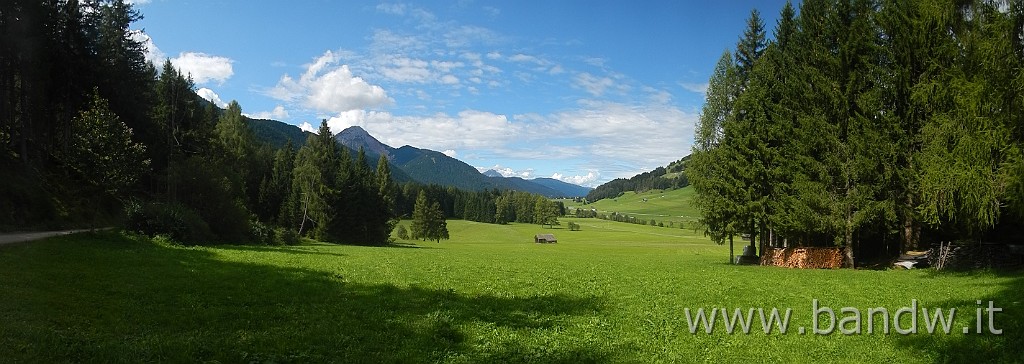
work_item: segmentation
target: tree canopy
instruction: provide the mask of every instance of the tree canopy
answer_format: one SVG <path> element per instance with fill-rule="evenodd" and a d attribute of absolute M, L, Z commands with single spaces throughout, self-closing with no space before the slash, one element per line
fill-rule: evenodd
<path fill-rule="evenodd" d="M 926 241 L 996 239 L 1020 228 L 1022 130 L 1021 109 L 1022 23 L 1024 8 L 1019 4 L 1004 7 L 988 1 L 951 2 L 806 0 L 800 4 L 799 17 L 790 3 L 782 9 L 771 40 L 764 40 L 759 14 L 753 11 L 734 53 L 726 51 L 715 68 L 695 136 L 692 162 L 687 169 L 708 235 L 718 242 L 740 231 L 770 244 L 837 245 L 847 248 L 846 265 L 854 265 L 854 250 L 865 257 L 912 248 Z"/>

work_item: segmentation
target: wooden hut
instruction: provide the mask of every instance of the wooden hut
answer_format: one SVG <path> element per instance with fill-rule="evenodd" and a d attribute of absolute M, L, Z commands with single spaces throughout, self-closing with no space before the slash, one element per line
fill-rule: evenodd
<path fill-rule="evenodd" d="M 535 237 L 535 243 L 557 243 L 557 240 L 553 234 L 536 234 Z"/>

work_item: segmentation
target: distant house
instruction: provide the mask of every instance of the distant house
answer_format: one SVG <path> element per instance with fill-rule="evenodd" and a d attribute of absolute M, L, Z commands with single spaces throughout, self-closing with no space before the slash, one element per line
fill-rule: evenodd
<path fill-rule="evenodd" d="M 535 237 L 535 243 L 557 243 L 557 240 L 553 234 L 536 234 Z"/>

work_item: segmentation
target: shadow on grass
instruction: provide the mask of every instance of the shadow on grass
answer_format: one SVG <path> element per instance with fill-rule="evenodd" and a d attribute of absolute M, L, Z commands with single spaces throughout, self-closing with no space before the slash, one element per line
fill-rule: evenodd
<path fill-rule="evenodd" d="M 456 291 L 426 287 L 352 283 L 336 273 L 219 260 L 209 251 L 161 245 L 109 233 L 72 242 L 50 241 L 22 249 L 0 251 L 0 343 L 0 349 L 10 360 L 32 362 L 190 362 L 205 361 L 234 362 L 599 362 L 609 361 L 614 349 L 561 336 L 562 324 L 576 316 L 598 316 L 605 305 L 599 298 L 580 298 L 560 294 L 519 297 L 462 294 Z M 282 251 L 267 247 L 217 247 L 253 251 Z"/>
<path fill-rule="evenodd" d="M 970 334 L 963 334 L 963 327 L 954 325 L 951 334 L 928 334 L 919 322 L 919 333 L 899 337 L 898 343 L 928 354 L 937 363 L 1019 363 L 1024 361 L 1024 272 L 932 272 L 929 277 L 955 276 L 959 277 L 994 274 L 1001 279 L 999 290 L 994 294 L 974 300 L 949 300 L 930 305 L 934 307 L 949 308 L 956 307 L 958 322 L 969 327 Z M 994 334 L 989 331 L 989 315 L 984 312 L 991 300 L 994 307 L 1003 309 L 992 316 L 995 329 L 1002 330 L 1002 334 Z M 977 333 L 976 314 L 979 307 L 983 309 L 981 333 Z"/>
<path fill-rule="evenodd" d="M 314 249 L 310 247 L 298 246 L 269 246 L 247 245 L 219 245 L 215 248 L 223 250 L 243 251 L 276 253 L 297 254 L 319 255 L 323 255 L 343 257 L 348 256 L 344 254 L 326 251 L 319 249 Z"/>

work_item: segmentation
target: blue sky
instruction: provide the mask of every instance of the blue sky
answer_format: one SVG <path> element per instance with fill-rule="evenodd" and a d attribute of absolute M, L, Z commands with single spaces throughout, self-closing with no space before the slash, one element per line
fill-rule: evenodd
<path fill-rule="evenodd" d="M 177 67 L 192 75 L 201 96 L 221 104 L 237 99 L 245 114 L 313 128 L 326 118 L 335 132 L 356 124 L 393 148 L 408 145 L 442 151 L 482 170 L 495 169 L 508 176 L 549 177 L 588 186 L 650 170 L 689 154 L 708 78 L 722 51 L 734 48 L 752 8 L 760 10 L 770 34 L 784 1 L 485 1 L 399 2 L 307 0 L 292 1 L 135 0 L 145 18 L 134 25 L 145 32 L 152 60 L 171 59 Z"/>

